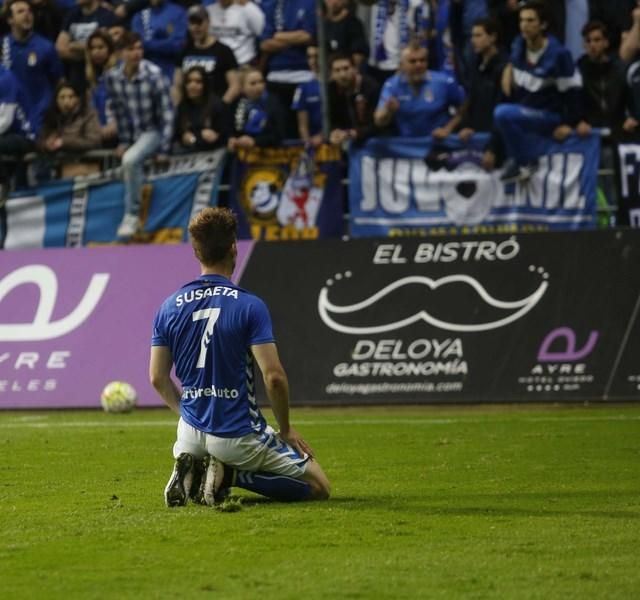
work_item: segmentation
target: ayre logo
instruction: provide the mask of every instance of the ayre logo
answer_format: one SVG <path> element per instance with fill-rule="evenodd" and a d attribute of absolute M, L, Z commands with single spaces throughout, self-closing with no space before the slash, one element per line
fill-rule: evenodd
<path fill-rule="evenodd" d="M 100 300 L 106 288 L 110 277 L 109 273 L 99 273 L 93 274 L 83 297 L 73 310 L 64 317 L 53 321 L 52 317 L 58 294 L 58 282 L 55 272 L 49 267 L 45 265 L 29 265 L 17 269 L 10 273 L 0 280 L 0 303 L 11 292 L 23 284 L 35 284 L 39 289 L 40 296 L 37 308 L 32 321 L 24 323 L 0 323 L 0 342 L 33 341 L 40 341 L 52 339 L 64 336 L 80 326 L 91 314 Z"/>
<path fill-rule="evenodd" d="M 589 356 L 595 347 L 599 336 L 599 331 L 591 331 L 587 340 L 583 347 L 579 349 L 576 347 L 577 341 L 576 333 L 570 327 L 560 327 L 551 331 L 544 339 L 538 352 L 538 362 L 544 363 L 555 362 L 577 362 Z M 551 349 L 552 345 L 559 341 L 562 349 L 553 351 Z"/>

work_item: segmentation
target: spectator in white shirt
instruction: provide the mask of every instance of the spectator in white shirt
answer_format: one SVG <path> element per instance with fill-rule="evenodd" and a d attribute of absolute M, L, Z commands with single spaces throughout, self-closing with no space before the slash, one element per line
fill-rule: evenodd
<path fill-rule="evenodd" d="M 256 40 L 262 33 L 265 23 L 265 16 L 260 7 L 250 0 L 218 0 L 206 8 L 209 14 L 211 32 L 219 41 L 232 49 L 239 65 L 245 65 L 253 62 L 257 55 L 257 47 Z"/>

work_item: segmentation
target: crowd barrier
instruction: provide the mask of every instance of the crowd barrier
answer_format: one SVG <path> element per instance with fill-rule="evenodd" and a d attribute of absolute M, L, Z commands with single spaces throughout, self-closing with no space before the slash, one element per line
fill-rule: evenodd
<path fill-rule="evenodd" d="M 427 403 L 635 401 L 640 400 L 640 321 L 640 232 L 633 230 L 605 230 L 559 235 L 551 233 L 400 239 L 324 240 L 300 242 L 241 242 L 235 281 L 264 298 L 271 310 L 280 353 L 289 375 L 293 405 L 315 405 Z M 163 298 L 199 273 L 188 244 L 4 252 L 0 264 L 0 408 L 98 407 L 100 390 L 110 380 L 125 380 L 137 387 L 143 407 L 161 404 L 146 380 L 152 319 Z"/>
<path fill-rule="evenodd" d="M 594 228 L 613 221 L 610 204 L 599 202 L 598 173 L 600 137 L 595 134 L 585 139 L 573 137 L 561 144 L 550 141 L 532 176 L 505 183 L 500 179 L 501 171 L 487 172 L 479 166 L 485 136 L 477 135 L 464 147 L 455 135 L 436 145 L 429 138 L 374 138 L 361 147 L 353 147 L 348 155 L 348 188 L 344 187 L 345 160 L 339 147 L 324 145 L 310 151 L 295 143 L 281 148 L 250 149 L 232 156 L 228 182 L 224 187 L 224 200 L 240 217 L 240 238 L 272 241 L 353 237 L 499 233 Z M 116 231 L 124 210 L 121 176 L 111 154 L 101 153 L 104 169 L 92 175 L 53 181 L 15 192 L 6 202 L 6 218 L 0 218 L 0 245 L 11 249 L 116 243 Z M 173 156 L 168 165 L 149 164 L 142 205 L 143 229 L 136 242 L 177 242 L 186 240 L 186 225 L 190 216 L 206 205 L 217 205 L 227 156 L 224 151 Z M 624 201 L 624 223 L 639 221 L 640 195 L 638 184 L 640 145 L 620 144 L 617 158 Z M 606 196 L 613 197 L 615 186 L 608 183 Z"/>
<path fill-rule="evenodd" d="M 51 181 L 37 186 L 18 190 L 7 199 L 0 222 L 0 248 L 13 249 L 52 247 L 73 247 L 115 243 L 117 239 L 116 232 L 124 213 L 124 192 L 120 167 L 111 167 L 91 175 Z M 166 165 L 148 163 L 142 192 L 141 211 L 142 230 L 133 241 L 139 243 L 178 243 L 187 240 L 187 225 L 191 217 L 206 206 L 217 204 L 220 182 L 226 159 L 226 151 L 222 149 L 206 153 L 197 153 L 172 156 Z"/>

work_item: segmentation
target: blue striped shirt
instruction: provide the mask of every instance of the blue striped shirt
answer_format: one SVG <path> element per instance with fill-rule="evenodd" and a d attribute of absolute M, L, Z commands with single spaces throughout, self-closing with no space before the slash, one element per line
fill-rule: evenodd
<path fill-rule="evenodd" d="M 54 89 L 58 81 L 64 75 L 62 63 L 59 59 L 54 46 L 50 41 L 34 32 L 25 41 L 18 41 L 11 33 L 3 38 L 0 47 L 2 63 L 6 68 L 12 71 L 21 84 L 27 100 L 30 112 L 29 117 L 33 131 L 38 134 L 43 116 L 53 100 Z"/>
<path fill-rule="evenodd" d="M 187 39 L 187 11 L 181 6 L 168 1 L 145 9 L 134 15 L 131 22 L 131 30 L 139 34 L 142 38 L 145 56 L 151 61 L 162 69 L 169 82 L 172 82 L 176 61 L 183 49 Z"/>
<path fill-rule="evenodd" d="M 157 131 L 161 133 L 161 152 L 169 153 L 173 131 L 174 111 L 167 82 L 160 68 L 149 61 L 142 59 L 137 73 L 130 79 L 124 73 L 124 62 L 106 72 L 105 83 L 108 98 L 115 115 L 120 143 L 130 145 L 144 132 Z"/>
<path fill-rule="evenodd" d="M 29 113 L 28 102 L 21 85 L 15 76 L 11 71 L 0 65 L 0 135 L 4 134 L 13 133 L 20 134 L 29 139 L 33 139 L 34 137 L 28 117 Z"/>
<path fill-rule="evenodd" d="M 537 62 L 533 64 L 528 61 L 526 43 L 520 35 L 514 41 L 511 54 L 511 59 L 515 84 L 513 98 L 517 103 L 530 108 L 548 110 L 561 115 L 565 123 L 574 124 L 581 114 L 580 97 L 582 82 L 580 73 L 575 67 L 571 54 L 555 37 L 549 35 L 547 45 Z"/>

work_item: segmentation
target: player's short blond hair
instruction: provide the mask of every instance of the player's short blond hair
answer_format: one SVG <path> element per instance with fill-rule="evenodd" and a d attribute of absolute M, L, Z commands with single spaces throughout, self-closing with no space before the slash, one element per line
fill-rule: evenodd
<path fill-rule="evenodd" d="M 195 255 L 203 265 L 210 266 L 227 259 L 236 240 L 237 218 L 229 208 L 209 207 L 204 209 L 189 222 L 189 231 Z"/>

